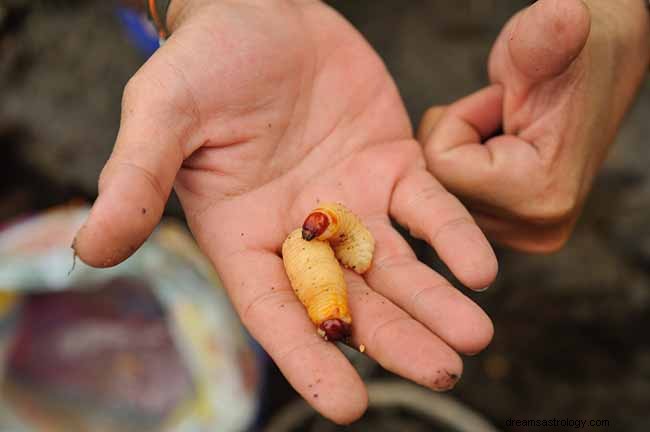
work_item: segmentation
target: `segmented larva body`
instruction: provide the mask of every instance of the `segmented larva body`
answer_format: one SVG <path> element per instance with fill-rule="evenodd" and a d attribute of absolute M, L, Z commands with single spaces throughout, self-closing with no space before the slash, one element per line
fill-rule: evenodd
<path fill-rule="evenodd" d="M 305 240 L 325 240 L 329 241 L 338 259 L 343 265 L 359 274 L 365 273 L 371 265 L 375 244 L 373 236 L 356 215 L 339 203 L 327 203 L 313 210 L 306 219 L 303 225 L 302 235 Z"/>
<path fill-rule="evenodd" d="M 319 240 L 307 241 L 303 239 L 302 230 L 298 228 L 288 236 L 282 245 L 282 253 L 285 269 L 291 284 L 298 298 L 306 308 L 311 321 L 318 327 L 318 331 L 325 339 L 333 341 L 344 340 L 348 338 L 350 334 L 352 320 L 349 312 L 346 285 L 342 270 L 332 248 L 328 242 Z"/>

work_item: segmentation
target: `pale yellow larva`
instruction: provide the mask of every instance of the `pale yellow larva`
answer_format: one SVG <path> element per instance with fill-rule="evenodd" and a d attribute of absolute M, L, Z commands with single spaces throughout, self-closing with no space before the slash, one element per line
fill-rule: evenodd
<path fill-rule="evenodd" d="M 373 236 L 356 215 L 339 203 L 328 203 L 320 206 L 310 213 L 303 224 L 302 235 L 305 240 L 325 240 L 329 241 L 338 259 L 343 265 L 359 274 L 365 273 L 371 266 L 375 245 Z"/>
<path fill-rule="evenodd" d="M 347 340 L 350 335 L 352 321 L 348 306 L 347 289 L 342 270 L 329 243 L 325 241 L 316 240 L 310 241 L 303 240 L 302 229 L 297 229 L 288 236 L 282 245 L 282 255 L 285 269 L 293 289 L 299 299 L 303 303 L 312 322 L 317 326 L 319 334 L 329 341 Z"/>

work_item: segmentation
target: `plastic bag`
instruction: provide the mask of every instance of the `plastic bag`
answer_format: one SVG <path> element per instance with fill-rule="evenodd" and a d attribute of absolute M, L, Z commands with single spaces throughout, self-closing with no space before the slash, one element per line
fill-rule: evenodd
<path fill-rule="evenodd" d="M 260 359 L 236 317 L 216 275 L 185 230 L 175 223 L 165 221 L 135 255 L 117 267 L 104 270 L 91 269 L 78 260 L 72 272 L 71 240 L 88 213 L 86 206 L 56 209 L 16 224 L 0 232 L 0 371 L 2 382 L 0 397 L 0 431 L 188 431 L 241 431 L 250 426 L 256 414 L 260 385 Z"/>

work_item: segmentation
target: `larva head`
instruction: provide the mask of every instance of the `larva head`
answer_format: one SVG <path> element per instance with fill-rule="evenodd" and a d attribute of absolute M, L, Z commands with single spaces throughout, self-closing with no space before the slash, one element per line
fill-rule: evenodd
<path fill-rule="evenodd" d="M 336 318 L 334 319 L 329 319 L 320 324 L 319 328 L 324 334 L 326 340 L 333 342 L 342 341 L 344 342 L 348 340 L 351 334 L 351 325 L 340 319 Z"/>
<path fill-rule="evenodd" d="M 309 241 L 313 239 L 326 240 L 334 236 L 339 228 L 339 222 L 337 217 L 331 210 L 319 208 L 310 213 L 303 223 L 302 234 L 303 239 Z"/>

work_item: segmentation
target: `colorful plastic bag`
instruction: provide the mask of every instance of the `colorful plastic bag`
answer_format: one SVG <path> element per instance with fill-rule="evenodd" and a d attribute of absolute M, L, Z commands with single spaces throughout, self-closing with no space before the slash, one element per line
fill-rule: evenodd
<path fill-rule="evenodd" d="M 174 222 L 164 222 L 136 254 L 120 265 L 106 270 L 91 269 L 78 260 L 72 272 L 73 254 L 70 245 L 75 232 L 87 216 L 87 207 L 70 207 L 56 209 L 13 225 L 0 232 L 0 371 L 2 378 L 0 397 L 0 431 L 57 431 L 175 431 L 192 432 L 215 431 L 243 431 L 253 423 L 258 405 L 261 367 L 253 346 L 236 317 L 216 275 L 185 230 Z"/>

